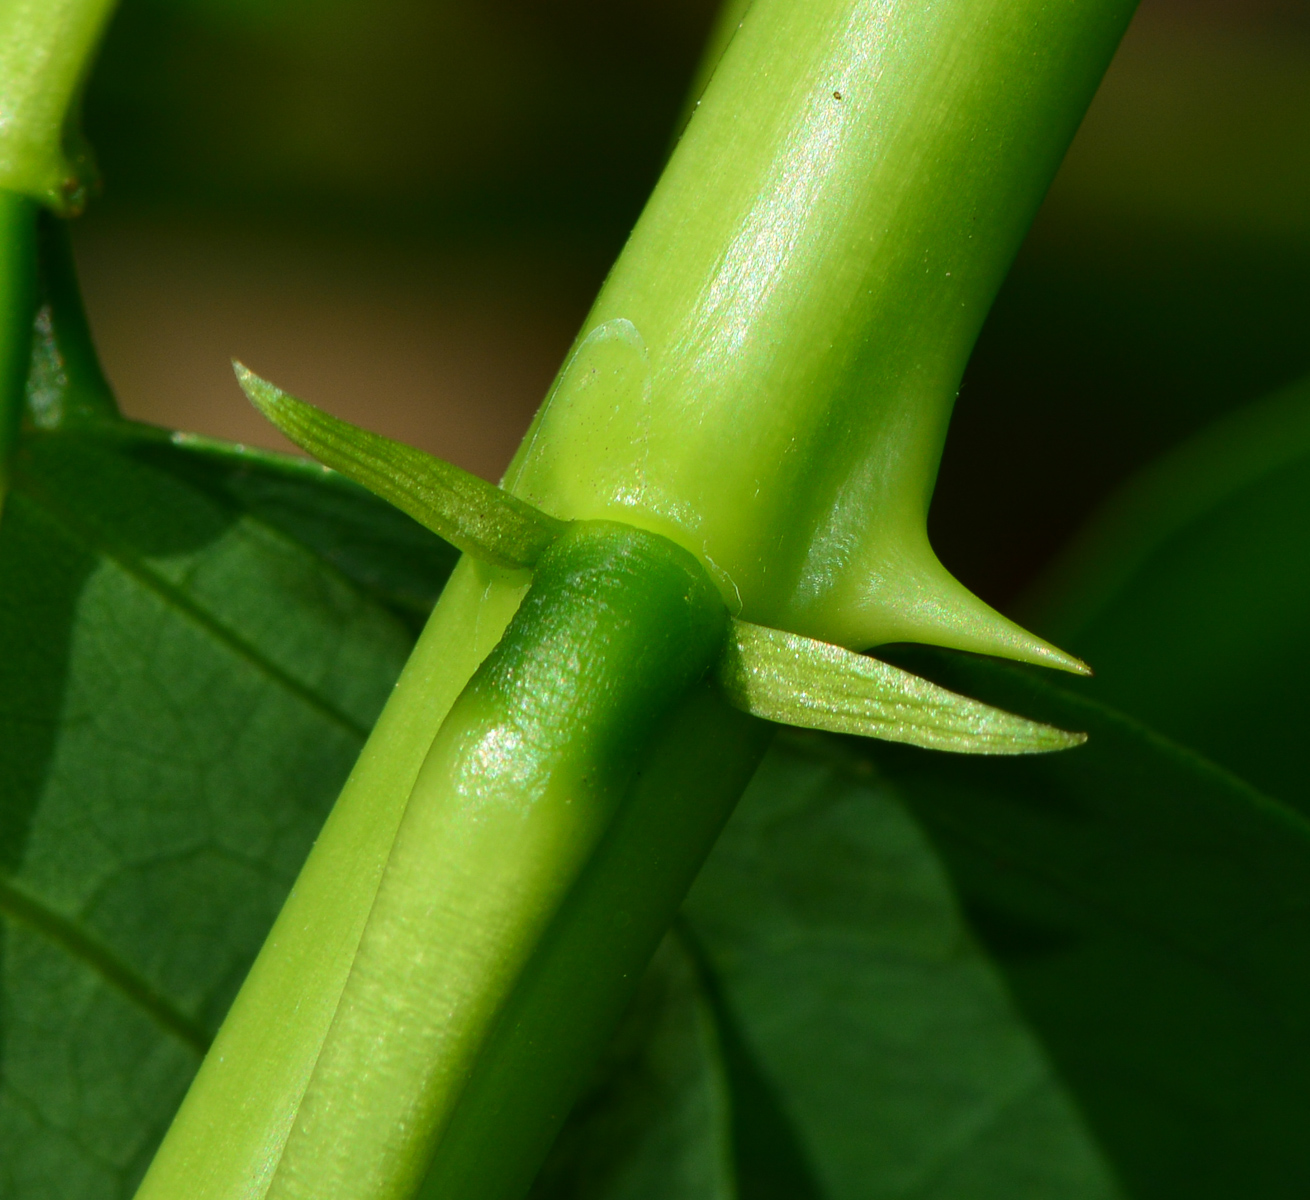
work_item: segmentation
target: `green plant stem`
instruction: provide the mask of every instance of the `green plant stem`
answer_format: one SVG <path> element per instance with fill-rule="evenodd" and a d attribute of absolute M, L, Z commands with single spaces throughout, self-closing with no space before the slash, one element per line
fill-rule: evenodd
<path fill-rule="evenodd" d="M 939 4 L 756 0 L 728 50 L 508 478 L 515 493 L 562 519 L 606 518 L 648 528 L 687 548 L 707 567 L 729 605 L 751 619 L 858 648 L 891 637 L 916 638 L 1071 667 L 1075 662 L 1009 624 L 956 585 L 933 558 L 922 529 L 942 438 L 959 374 L 992 295 L 1132 11 L 1128 0 L 1049 4 L 1049 0 L 955 0 Z M 464 560 L 452 580 L 143 1186 L 142 1198 L 264 1196 L 337 1008 L 402 811 L 449 707 L 513 616 L 527 581 Z M 513 1084 L 470 1086 L 436 1152 L 431 1187 L 448 1196 L 454 1182 L 488 1178 L 486 1196 L 512 1194 L 530 1157 L 486 1116 L 502 1101 L 534 1107 L 538 1081 L 520 1071 Z M 580 956 L 605 979 L 628 968 L 647 935 L 607 941 L 593 928 L 594 942 L 546 939 L 509 1002 L 519 1028 L 541 1030 L 587 990 L 560 965 Z M 672 727 L 653 749 L 647 774 L 669 784 L 631 812 L 678 812 L 681 763 L 750 762 L 759 724 L 723 708 Z M 730 809 L 745 778 L 735 769 L 714 777 L 698 795 L 711 829 Z M 603 880 L 576 929 L 605 909 Z M 538 1113 L 513 1136 L 541 1136 Z M 575 1072 L 587 1046 L 567 1042 Z M 705 825 L 685 834 L 708 850 Z"/>
<path fill-rule="evenodd" d="M 645 526 L 687 546 L 714 569 L 737 616 L 859 650 L 890 641 L 921 641 L 1075 669 L 1075 662 L 1001 617 L 946 574 L 927 543 L 926 514 L 947 424 L 961 374 L 991 301 L 1133 10 L 1132 0 L 891 3 L 886 0 L 823 0 L 805 5 L 756 0 L 724 54 L 677 149 L 585 324 L 566 367 L 506 478 L 512 491 L 559 517 L 611 518 Z"/>
<path fill-rule="evenodd" d="M 410 1196 L 466 1088 L 474 1086 L 498 1037 L 497 1019 L 585 871 L 594 871 L 610 851 L 609 832 L 663 718 L 707 672 L 727 635 L 727 616 L 716 590 L 692 555 L 657 536 L 604 522 L 575 524 L 547 550 L 508 632 L 455 703 L 415 783 L 346 988 L 268 1196 L 280 1199 Z M 530 1056 L 513 1075 L 532 1080 L 548 1101 L 529 1110 L 529 1126 L 568 1106 L 571 1095 L 557 1096 Z M 595 1028 L 586 1003 L 554 1013 L 556 1025 Z M 499 1123 L 502 1156 L 519 1156 L 526 1139 Z M 600 988 L 625 996 L 635 979 L 601 973 Z M 656 938 L 674 914 L 661 912 Z"/>
<path fill-rule="evenodd" d="M 11 458 L 15 451 L 20 419 L 24 402 L 29 363 L 32 355 L 32 332 L 36 301 L 36 204 L 27 197 L 10 192 L 0 191 L 0 516 L 8 488 Z"/>
<path fill-rule="evenodd" d="M 87 72 L 115 0 L 0 0 L 0 513 L 8 484 L 9 465 L 28 393 L 59 388 L 58 362 L 52 364 L 50 351 L 55 352 L 49 298 L 41 310 L 46 319 L 44 330 L 38 318 L 34 347 L 33 323 L 38 301 L 37 252 L 39 203 L 67 215 L 82 209 L 94 175 L 89 155 L 77 129 L 77 107 Z M 43 226 L 41 234 L 55 287 L 72 279 L 62 232 Z M 29 366 L 34 367 L 34 387 L 28 384 Z M 74 308 L 81 316 L 74 283 Z"/>
<path fill-rule="evenodd" d="M 691 690 L 663 725 L 605 840 L 518 983 L 438 1145 L 420 1196 L 427 1200 L 453 1196 L 475 1200 L 520 1196 L 526 1191 L 572 1103 L 584 1087 L 626 1003 L 768 746 L 774 728 L 727 705 L 717 688 L 706 682 Z"/>
<path fill-rule="evenodd" d="M 673 147 L 684 132 L 727 48 L 739 28 L 753 0 L 724 0 L 717 13 L 709 32 L 696 73 L 689 88 L 683 109 L 676 120 Z"/>

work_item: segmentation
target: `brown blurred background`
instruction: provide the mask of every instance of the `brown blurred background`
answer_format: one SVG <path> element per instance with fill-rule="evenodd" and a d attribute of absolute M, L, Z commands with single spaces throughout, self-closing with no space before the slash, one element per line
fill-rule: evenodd
<path fill-rule="evenodd" d="M 290 390 L 356 422 L 436 451 L 490 478 L 502 471 L 656 176 L 715 8 L 706 0 L 123 0 L 87 96 L 87 127 L 99 155 L 107 192 L 74 231 L 96 341 L 128 415 L 260 445 L 282 444 L 243 402 L 227 363 L 234 355 Z M 932 534 L 945 563 L 989 600 L 1004 605 L 1106 492 L 1135 467 L 1222 411 L 1310 370 L 1310 4 L 1251 0 L 1146 0 L 1001 295 L 966 376 L 933 508 Z"/>

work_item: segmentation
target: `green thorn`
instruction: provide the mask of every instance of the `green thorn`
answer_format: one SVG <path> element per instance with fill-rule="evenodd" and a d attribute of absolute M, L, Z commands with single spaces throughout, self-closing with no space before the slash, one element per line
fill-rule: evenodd
<path fill-rule="evenodd" d="M 734 619 L 728 646 L 718 668 L 718 679 L 729 701 L 746 712 L 775 722 L 814 729 L 879 738 L 938 750 L 979 754 L 1014 754 L 1041 753 L 1070 748 L 1086 741 L 1086 734 L 1068 732 L 1023 718 L 957 694 L 888 664 L 830 644 Z"/>
<path fill-rule="evenodd" d="M 413 447 L 351 425 L 285 393 L 234 360 L 233 366 L 239 383 L 251 403 L 295 444 L 392 504 L 464 552 L 494 565 L 514 569 L 530 568 L 565 527 L 564 523 L 464 470 Z"/>

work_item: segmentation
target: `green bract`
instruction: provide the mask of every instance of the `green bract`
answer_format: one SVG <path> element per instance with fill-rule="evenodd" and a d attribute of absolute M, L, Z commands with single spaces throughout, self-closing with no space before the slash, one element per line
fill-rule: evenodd
<path fill-rule="evenodd" d="M 789 633 L 736 621 L 717 677 L 730 702 L 758 716 L 784 724 L 880 738 L 943 750 L 988 754 L 1030 753 L 1064 749 L 1083 743 L 1084 737 L 1020 718 L 950 692 L 888 664 Z"/>
<path fill-rule="evenodd" d="M 472 475 L 416 449 L 347 424 L 281 391 L 239 364 L 234 364 L 239 383 L 254 405 L 293 441 L 309 450 L 324 463 L 343 472 L 397 506 L 456 547 L 487 563 L 511 569 L 533 566 L 565 525 Z"/>

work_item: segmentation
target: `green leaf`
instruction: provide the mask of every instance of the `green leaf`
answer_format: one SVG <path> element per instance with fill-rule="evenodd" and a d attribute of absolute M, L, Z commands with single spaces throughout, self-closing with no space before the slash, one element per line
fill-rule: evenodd
<path fill-rule="evenodd" d="M 316 468 L 196 443 L 186 446 L 129 426 L 105 426 L 103 433 L 30 433 L 22 441 L 0 535 L 0 1140 L 0 1197 L 92 1199 L 130 1194 L 272 919 L 409 651 L 415 614 L 431 601 L 452 561 L 450 549 L 353 485 Z"/>
<path fill-rule="evenodd" d="M 529 1195 L 532 1200 L 735 1200 L 728 1087 L 714 1016 L 694 964 L 676 934 L 665 939 L 596 1072 L 595 1081 L 574 1107 Z"/>
<path fill-rule="evenodd" d="M 1310 824 L 1295 811 L 1109 708 L 1011 667 L 920 651 L 905 661 L 943 683 L 1089 729 L 1089 744 L 1076 755 L 1016 760 L 965 759 L 877 748 L 876 761 L 934 835 L 970 916 L 1133 1195 L 1141 1200 L 1300 1197 L 1310 1192 L 1310 1023 L 1305 1016 L 1310 976 Z"/>
<path fill-rule="evenodd" d="M 457 551 L 390 504 L 383 502 L 339 474 L 311 464 L 190 435 L 173 434 L 167 446 L 140 446 L 136 456 L 213 495 L 220 503 L 236 503 L 261 522 L 307 547 L 369 596 L 401 616 L 417 636 L 457 559 Z"/>
<path fill-rule="evenodd" d="M 752 1078 L 732 1073 L 743 1200 L 909 1198 L 939 1200 L 1033 1197 L 1085 1200 L 1118 1196 L 1117 1187 L 1043 1052 L 1014 1009 L 1003 984 L 966 929 L 934 852 L 891 788 L 835 738 L 786 733 L 770 753 L 694 887 L 685 914 L 722 997 L 725 1049 L 737 1046 Z M 908 751 L 928 761 L 955 760 Z M 762 1150 L 775 1157 L 758 1166 Z"/>
<path fill-rule="evenodd" d="M 1098 672 L 1086 690 L 1228 767 L 1265 790 L 1310 812 L 1302 750 L 1306 720 L 1305 681 L 1310 675 L 1310 560 L 1310 380 L 1230 415 L 1159 461 L 1114 496 L 1049 573 L 1028 606 L 1033 621 L 1085 655 Z"/>
<path fill-rule="evenodd" d="M 859 735 L 960 753 L 1017 754 L 1050 752 L 1078 746 L 1087 738 L 1019 717 L 956 694 L 884 662 L 825 642 L 733 619 L 731 636 L 717 670 L 718 681 L 730 703 L 755 716 L 793 726 Z"/>

